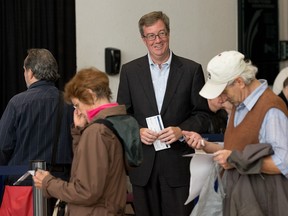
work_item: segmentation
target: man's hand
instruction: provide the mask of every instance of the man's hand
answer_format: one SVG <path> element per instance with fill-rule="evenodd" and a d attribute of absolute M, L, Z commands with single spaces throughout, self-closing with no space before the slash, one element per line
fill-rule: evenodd
<path fill-rule="evenodd" d="M 233 168 L 227 161 L 227 159 L 230 155 L 232 152 L 231 150 L 227 150 L 223 149 L 224 150 L 220 150 L 214 153 L 214 161 L 216 162 L 225 169 L 229 169 Z"/>
<path fill-rule="evenodd" d="M 165 142 L 166 144 L 170 144 L 178 140 L 179 140 L 182 135 L 181 129 L 178 127 L 168 127 L 164 129 L 159 132 L 159 134 L 158 138 L 161 142 Z"/>
<path fill-rule="evenodd" d="M 151 130 L 147 128 L 141 128 L 140 131 L 140 135 L 142 143 L 143 143 L 147 145 L 152 145 L 154 141 L 158 138 L 158 133 Z"/>
<path fill-rule="evenodd" d="M 182 131 L 182 133 L 185 138 L 186 143 L 191 147 L 198 150 L 204 149 L 202 148 L 205 146 L 205 142 L 203 138 L 202 139 L 201 135 L 195 132 L 191 131 Z"/>

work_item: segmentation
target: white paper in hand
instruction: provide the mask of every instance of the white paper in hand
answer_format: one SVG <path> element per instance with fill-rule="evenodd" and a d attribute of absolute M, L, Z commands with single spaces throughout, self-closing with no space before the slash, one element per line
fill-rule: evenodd
<path fill-rule="evenodd" d="M 188 198 L 185 203 L 185 205 L 192 201 L 193 200 L 198 196 L 199 196 L 201 190 L 208 176 L 210 171 L 213 166 L 213 154 L 194 153 L 196 154 L 184 155 L 187 156 L 192 156 L 190 163 L 190 183 L 189 194 Z"/>
<path fill-rule="evenodd" d="M 154 116 L 146 118 L 147 125 L 149 129 L 153 131 L 158 132 L 164 129 L 164 128 L 162 120 L 161 115 L 157 115 L 155 116 Z M 165 143 L 166 142 L 161 142 L 161 141 L 157 139 L 153 144 L 156 151 L 167 149 L 171 147 L 171 146 Z"/>

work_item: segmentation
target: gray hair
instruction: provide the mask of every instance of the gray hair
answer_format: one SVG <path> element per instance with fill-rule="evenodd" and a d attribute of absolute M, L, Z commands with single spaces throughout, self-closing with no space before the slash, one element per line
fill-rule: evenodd
<path fill-rule="evenodd" d="M 245 60 L 246 64 L 246 66 L 244 70 L 244 71 L 238 76 L 241 77 L 246 85 L 249 85 L 252 81 L 256 79 L 256 75 L 258 71 L 258 68 L 252 64 L 251 60 L 247 59 L 249 60 Z M 235 79 L 230 81 L 229 81 L 227 85 L 228 86 L 232 84 L 233 83 Z"/>
<path fill-rule="evenodd" d="M 58 66 L 57 62 L 51 52 L 46 49 L 30 49 L 27 51 L 28 55 L 24 61 L 24 66 L 26 70 L 30 68 L 34 76 L 39 80 L 45 80 L 55 82 L 60 78 L 60 76 L 58 72 Z"/>
<path fill-rule="evenodd" d="M 161 11 L 153 11 L 155 12 L 151 12 L 142 16 L 139 21 L 138 24 L 139 29 L 141 36 L 144 36 L 144 32 L 143 28 L 144 26 L 148 27 L 153 25 L 154 24 L 159 20 L 162 20 L 164 22 L 165 26 L 166 29 L 168 33 L 170 33 L 170 29 L 169 18 L 166 14 Z"/>

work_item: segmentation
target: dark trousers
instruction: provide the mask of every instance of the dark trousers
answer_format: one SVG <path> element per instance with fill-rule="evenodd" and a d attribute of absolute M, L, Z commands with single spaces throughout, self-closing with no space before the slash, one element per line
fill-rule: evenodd
<path fill-rule="evenodd" d="M 181 187 L 170 187 L 166 180 L 164 176 L 161 175 L 161 171 L 160 167 L 154 166 L 150 179 L 147 185 L 143 187 L 141 186 L 133 185 L 133 191 L 135 211 L 137 216 L 189 216 L 191 213 L 194 206 L 194 202 L 190 202 L 188 205 L 184 205 L 188 197 L 189 193 L 189 186 Z"/>

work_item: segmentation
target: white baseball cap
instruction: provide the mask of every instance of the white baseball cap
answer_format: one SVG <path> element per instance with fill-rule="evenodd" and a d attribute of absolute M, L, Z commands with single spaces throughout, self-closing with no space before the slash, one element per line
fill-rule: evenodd
<path fill-rule="evenodd" d="M 233 51 L 225 51 L 212 58 L 209 62 L 207 66 L 208 77 L 207 81 L 201 90 L 199 94 L 203 97 L 207 99 L 212 99 L 217 97 L 223 92 L 229 81 L 231 81 L 238 77 L 245 69 L 246 65 L 245 60 L 244 61 L 245 56 L 241 53 L 237 51 L 231 50 Z"/>

